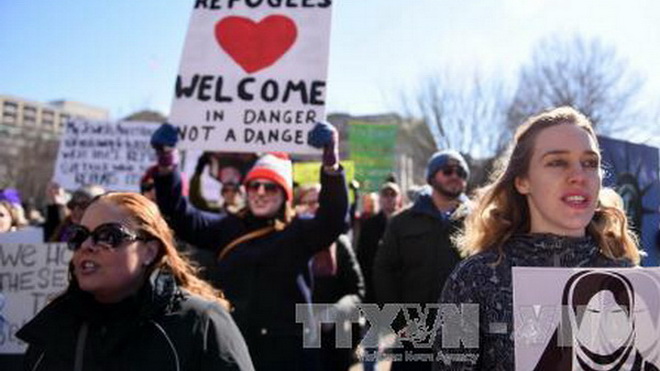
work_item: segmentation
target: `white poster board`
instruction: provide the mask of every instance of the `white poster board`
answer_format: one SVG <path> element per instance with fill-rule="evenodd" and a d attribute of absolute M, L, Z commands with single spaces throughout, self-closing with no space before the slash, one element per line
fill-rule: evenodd
<path fill-rule="evenodd" d="M 0 354 L 20 354 L 25 352 L 25 344 L 15 337 L 16 332 L 49 302 L 56 295 L 66 289 L 68 282 L 68 264 L 72 253 L 67 249 L 66 244 L 58 243 L 45 244 L 41 243 L 0 243 L 0 293 L 3 304 L 0 311 L 4 323 L 0 328 Z"/>
<path fill-rule="evenodd" d="M 237 152 L 285 151 L 295 153 L 319 153 L 307 143 L 307 133 L 316 122 L 324 119 L 331 13 L 331 0 L 287 1 L 208 1 L 195 1 L 184 46 L 169 120 L 178 127 L 180 139 L 179 148 Z"/>
<path fill-rule="evenodd" d="M 44 241 L 44 235 L 43 228 L 40 227 L 28 226 L 12 232 L 0 233 L 0 243 L 40 243 Z"/>
<path fill-rule="evenodd" d="M 636 363 L 660 366 L 660 276 L 660 268 L 599 269 L 543 268 L 513 267 L 515 357 L 516 370 L 582 370 L 584 364 L 593 369 L 616 369 L 611 367 L 618 365 L 620 370 L 633 370 Z M 557 361 L 561 358 L 567 360 L 568 364 Z"/>
<path fill-rule="evenodd" d="M 113 191 L 131 191 L 138 192 L 140 179 L 148 168 L 156 163 L 155 151 L 150 147 L 150 139 L 153 132 L 159 127 L 160 123 L 131 121 L 117 122 L 107 122 L 76 120 L 70 120 L 67 124 L 61 140 L 56 163 L 54 179 L 61 186 L 66 189 L 72 190 L 88 184 L 96 184 Z"/>
<path fill-rule="evenodd" d="M 209 166 L 207 165 L 201 177 L 202 194 L 207 201 L 219 202 L 221 186 L 220 182 L 209 175 Z M 199 150 L 185 150 L 185 160 L 181 165 L 181 171 L 187 178 L 190 187 L 190 180 L 194 174 L 197 163 L 203 152 Z"/>

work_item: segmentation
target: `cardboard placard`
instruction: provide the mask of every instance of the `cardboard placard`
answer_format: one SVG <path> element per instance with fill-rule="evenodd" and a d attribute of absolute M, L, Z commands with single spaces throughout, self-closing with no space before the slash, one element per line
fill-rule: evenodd
<path fill-rule="evenodd" d="M 68 265 L 71 255 L 65 244 L 59 243 L 0 243 L 0 303 L 0 315 L 5 323 L 0 326 L 0 354 L 23 354 L 27 346 L 15 337 L 16 332 L 47 304 L 56 295 L 65 290 L 68 284 Z"/>
<path fill-rule="evenodd" d="M 155 151 L 151 148 L 150 139 L 153 132 L 158 128 L 160 124 L 151 122 L 105 122 L 78 120 L 72 120 L 67 123 L 61 140 L 55 168 L 54 180 L 66 189 L 75 189 L 85 185 L 94 184 L 102 186 L 107 190 L 118 191 L 139 191 L 139 181 L 149 167 L 156 163 Z"/>
<path fill-rule="evenodd" d="M 324 120 L 324 111 L 330 28 L 331 0 L 287 1 L 201 1 L 196 1 L 191 15 L 171 109 L 170 121 L 179 128 L 180 148 L 238 152 L 284 151 L 294 153 L 319 153 L 307 143 L 307 133 L 316 121 Z"/>

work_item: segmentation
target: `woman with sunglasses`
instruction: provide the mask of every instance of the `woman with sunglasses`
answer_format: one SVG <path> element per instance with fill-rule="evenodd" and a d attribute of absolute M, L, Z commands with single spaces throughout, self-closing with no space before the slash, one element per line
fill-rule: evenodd
<path fill-rule="evenodd" d="M 467 217 L 465 231 L 456 239 L 462 252 L 470 257 L 458 265 L 446 282 L 439 301 L 443 304 L 478 304 L 478 318 L 463 317 L 462 330 L 468 333 L 478 331 L 478 347 L 474 342 L 466 347 L 442 347 L 444 341 L 448 346 L 453 342 L 442 338 L 442 328 L 438 331 L 435 344 L 438 357 L 437 369 L 466 370 L 514 370 L 514 356 L 512 266 L 546 267 L 624 267 L 639 263 L 640 256 L 634 235 L 629 231 L 625 213 L 620 209 L 600 202 L 603 173 L 599 145 L 590 121 L 581 113 L 570 107 L 560 107 L 529 118 L 516 132 L 508 158 L 501 163 L 492 183 L 481 189 L 473 212 Z"/>
<path fill-rule="evenodd" d="M 96 198 L 87 207 L 80 223 L 74 228 L 68 243 L 73 255 L 70 265 L 71 275 L 68 289 L 50 303 L 16 334 L 29 345 L 25 358 L 25 370 L 235 370 L 253 370 L 252 365 L 243 339 L 227 310 L 228 305 L 222 294 L 196 276 L 194 268 L 175 249 L 172 233 L 160 213 L 157 206 L 142 195 L 131 193 L 109 193 Z"/>
<path fill-rule="evenodd" d="M 266 154 L 260 157 L 243 180 L 247 195 L 247 206 L 237 214 L 217 215 L 202 212 L 192 207 L 186 199 L 180 196 L 181 178 L 175 168 L 176 153 L 173 149 L 177 139 L 176 129 L 166 123 L 155 132 L 151 140 L 158 154 L 159 172 L 155 177 L 158 204 L 179 237 L 192 245 L 216 252 L 219 276 L 215 284 L 223 290 L 234 307 L 233 316 L 246 340 L 256 369 L 292 370 L 313 369 L 315 349 L 303 349 L 301 321 L 296 318 L 296 304 L 309 303 L 309 297 L 298 287 L 297 276 L 305 270 L 310 259 L 315 253 L 330 246 L 345 229 L 348 206 L 348 200 L 343 171 L 338 162 L 337 130 L 327 123 L 316 123 L 307 140 L 310 145 L 323 148 L 323 165 L 321 171 L 321 190 L 318 210 L 313 218 L 295 218 L 292 206 L 292 164 L 283 154 Z"/>

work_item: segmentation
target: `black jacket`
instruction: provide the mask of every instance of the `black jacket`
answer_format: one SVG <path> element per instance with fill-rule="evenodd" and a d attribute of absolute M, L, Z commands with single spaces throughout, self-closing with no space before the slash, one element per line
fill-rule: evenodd
<path fill-rule="evenodd" d="M 51 302 L 16 334 L 29 345 L 25 358 L 24 370 L 74 370 L 77 357 L 83 366 L 79 370 L 115 370 L 119 371 L 140 370 L 254 370 L 244 341 L 230 315 L 217 303 L 208 301 L 179 289 L 171 275 L 163 272 L 156 272 L 138 294 L 117 304 L 105 305 L 99 303 L 72 283 L 66 293 Z"/>
<path fill-rule="evenodd" d="M 463 225 L 463 218 L 455 214 L 451 216 L 441 216 L 433 203 L 430 194 L 421 194 L 413 206 L 397 214 L 391 218 L 383 237 L 382 245 L 377 251 L 374 265 L 373 278 L 377 300 L 381 303 L 416 303 L 421 304 L 436 303 L 446 279 L 460 260 L 460 254 L 449 238 Z"/>
<path fill-rule="evenodd" d="M 365 220 L 362 224 L 357 246 L 357 258 L 365 280 L 366 293 L 365 298 L 366 303 L 376 303 L 373 280 L 373 270 L 375 258 L 387 225 L 387 218 L 382 211 L 374 216 Z"/>
<path fill-rule="evenodd" d="M 245 338 L 257 369 L 268 367 L 275 369 L 298 369 L 302 350 L 302 324 L 296 322 L 296 304 L 307 302 L 297 284 L 297 278 L 307 267 L 309 259 L 317 252 L 331 245 L 346 227 L 348 200 L 343 172 L 328 174 L 322 171 L 321 178 L 322 189 L 319 198 L 320 207 L 314 219 L 296 218 L 284 228 L 238 244 L 218 262 L 218 281 L 213 283 L 223 290 L 235 308 L 232 314 Z M 221 253 L 228 244 L 240 237 L 271 224 L 272 220 L 257 219 L 248 215 L 214 214 L 202 212 L 192 207 L 186 199 L 180 196 L 181 183 L 179 173 L 155 177 L 158 205 L 178 237 L 195 246 Z"/>

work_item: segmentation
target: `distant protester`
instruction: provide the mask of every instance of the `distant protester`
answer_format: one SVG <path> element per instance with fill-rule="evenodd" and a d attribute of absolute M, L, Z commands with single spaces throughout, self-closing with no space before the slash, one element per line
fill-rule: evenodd
<path fill-rule="evenodd" d="M 70 236 L 72 226 L 79 223 L 86 208 L 93 198 L 104 193 L 103 187 L 96 185 L 89 185 L 78 188 L 67 200 L 66 191 L 57 183 L 51 182 L 47 189 L 47 199 L 48 201 L 46 219 L 44 226 L 44 238 L 46 242 L 66 242 Z"/>

